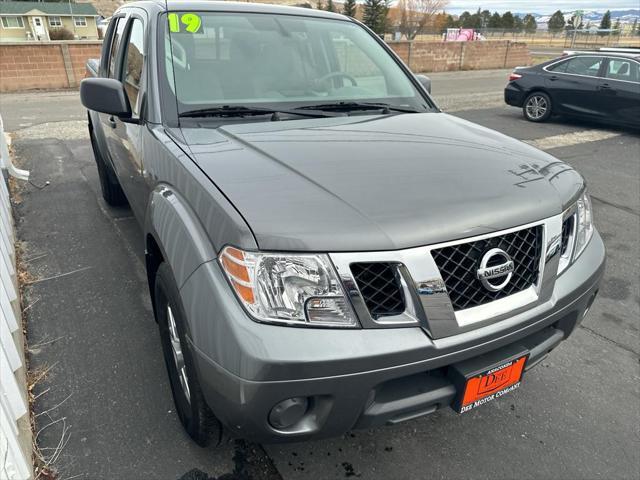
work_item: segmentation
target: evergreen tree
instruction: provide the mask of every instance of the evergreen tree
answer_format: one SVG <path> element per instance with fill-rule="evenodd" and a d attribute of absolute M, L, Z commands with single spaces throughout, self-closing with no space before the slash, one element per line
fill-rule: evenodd
<path fill-rule="evenodd" d="M 324 10 L 324 5 L 322 0 L 317 0 L 316 7 L 316 9 L 320 10 Z"/>
<path fill-rule="evenodd" d="M 492 29 L 497 29 L 501 28 L 502 24 L 502 19 L 499 13 L 495 12 L 494 12 L 490 19 L 489 18 L 488 27 Z"/>
<path fill-rule="evenodd" d="M 518 33 L 522 32 L 524 29 L 524 23 L 523 19 L 519 16 L 514 16 L 514 30 Z"/>
<path fill-rule="evenodd" d="M 459 16 L 458 21 L 458 25 L 459 27 L 463 27 L 468 23 L 471 16 L 470 12 L 466 11 L 465 11 Z"/>
<path fill-rule="evenodd" d="M 565 21 L 564 16 L 560 10 L 558 10 L 550 18 L 548 23 L 548 27 L 549 31 L 553 34 L 560 33 L 564 29 L 565 25 Z"/>
<path fill-rule="evenodd" d="M 515 22 L 513 14 L 509 11 L 508 11 L 503 14 L 503 15 L 501 19 L 501 24 L 502 28 L 506 30 L 510 30 L 514 29 L 515 25 Z"/>
<path fill-rule="evenodd" d="M 488 26 L 490 18 L 491 18 L 491 12 L 488 10 L 483 10 L 480 14 L 482 22 L 482 28 L 486 28 Z"/>
<path fill-rule="evenodd" d="M 455 28 L 459 26 L 459 25 L 452 15 L 448 14 L 446 16 L 446 21 L 444 27 L 446 29 L 451 28 Z"/>
<path fill-rule="evenodd" d="M 328 0 L 326 4 L 325 10 L 331 12 L 335 12 L 336 10 L 333 0 Z"/>
<path fill-rule="evenodd" d="M 607 10 L 602 19 L 599 28 L 602 29 L 610 29 L 611 27 L 611 11 Z"/>
<path fill-rule="evenodd" d="M 619 33 L 620 33 L 621 25 L 621 23 L 619 19 L 618 19 L 615 24 L 613 28 Z"/>
<path fill-rule="evenodd" d="M 469 12 L 463 12 L 468 14 L 464 16 L 464 20 L 461 15 L 461 19 L 460 26 L 463 28 L 467 28 L 480 29 L 482 26 L 482 19 L 480 9 L 474 14 L 469 14 Z"/>
<path fill-rule="evenodd" d="M 524 24 L 524 29 L 526 33 L 531 34 L 535 33 L 537 29 L 537 23 L 535 19 L 532 14 L 527 14 L 524 18 L 523 20 Z"/>
<path fill-rule="evenodd" d="M 351 17 L 355 18 L 357 10 L 357 5 L 355 0 L 345 0 L 344 4 L 343 5 L 343 14 Z"/>
<path fill-rule="evenodd" d="M 385 33 L 387 20 L 388 8 L 388 0 L 365 0 L 363 7 L 363 22 L 376 33 L 379 35 L 383 35 Z"/>
<path fill-rule="evenodd" d="M 631 34 L 633 35 L 637 35 L 639 34 L 638 27 L 638 20 L 637 16 L 634 20 L 634 22 L 631 29 Z"/>
<path fill-rule="evenodd" d="M 483 25 L 483 19 L 482 14 L 480 10 L 480 8 L 478 8 L 477 12 L 471 16 L 471 23 L 469 27 L 469 28 L 473 28 L 476 30 L 482 29 Z"/>

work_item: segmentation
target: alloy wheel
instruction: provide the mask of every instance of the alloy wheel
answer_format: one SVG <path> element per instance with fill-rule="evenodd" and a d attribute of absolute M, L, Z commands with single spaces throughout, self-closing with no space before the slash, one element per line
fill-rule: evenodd
<path fill-rule="evenodd" d="M 190 393 L 187 372 L 179 336 L 171 306 L 167 305 L 167 320 L 172 353 L 176 369 L 184 395 L 190 404 Z"/>
<path fill-rule="evenodd" d="M 527 114 L 531 119 L 536 120 L 543 118 L 546 113 L 548 109 L 548 104 L 546 99 L 542 96 L 534 95 L 528 99 L 526 106 L 526 110 Z"/>

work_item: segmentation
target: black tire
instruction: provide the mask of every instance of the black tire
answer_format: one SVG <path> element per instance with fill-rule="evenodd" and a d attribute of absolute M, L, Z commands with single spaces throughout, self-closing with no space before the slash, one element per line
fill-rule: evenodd
<path fill-rule="evenodd" d="M 186 339 L 186 318 L 174 277 L 168 264 L 162 262 L 156 273 L 154 298 L 156 319 L 158 323 L 165 362 L 171 386 L 175 406 L 180 420 L 187 433 L 199 446 L 204 447 L 211 445 L 217 446 L 222 442 L 224 430 L 221 424 L 207 405 L 202 392 L 198 378 L 192 351 Z M 188 387 L 188 396 L 182 385 L 172 345 L 169 321 L 169 307 L 173 317 L 184 362 Z"/>
<path fill-rule="evenodd" d="M 99 176 L 102 194 L 103 197 L 106 203 L 111 206 L 123 206 L 129 204 L 114 173 L 108 164 L 104 161 L 97 144 L 94 133 L 92 128 L 90 128 L 90 138 Z"/>
<path fill-rule="evenodd" d="M 544 122 L 549 119 L 552 113 L 552 102 L 550 97 L 546 93 L 537 91 L 539 92 L 534 92 L 528 95 L 525 100 L 523 106 L 523 116 L 529 121 L 537 123 Z"/>

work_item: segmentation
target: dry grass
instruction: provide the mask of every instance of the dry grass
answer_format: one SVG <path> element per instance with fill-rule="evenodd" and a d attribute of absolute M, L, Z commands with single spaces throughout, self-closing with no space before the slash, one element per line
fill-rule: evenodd
<path fill-rule="evenodd" d="M 32 368 L 30 364 L 27 319 L 27 311 L 35 304 L 37 300 L 25 306 L 24 303 L 29 296 L 27 289 L 36 279 L 28 269 L 28 260 L 26 244 L 18 239 L 15 243 L 17 277 L 20 293 L 22 330 L 24 342 L 26 378 L 29 409 L 29 419 L 32 432 L 32 459 L 34 467 L 35 480 L 56 480 L 57 476 L 55 466 L 69 438 L 68 428 L 65 417 L 53 419 L 51 414 L 66 401 L 69 397 L 53 407 L 40 413 L 36 413 L 36 401 L 42 396 L 49 392 L 49 387 L 36 394 L 36 387 L 46 380 L 50 372 L 57 365 L 43 366 Z M 47 448 L 39 448 L 38 439 L 41 433 L 54 425 L 61 429 L 60 439 L 55 447 Z M 15 194 L 16 188 L 22 188 L 15 185 L 11 187 L 15 203 Z M 36 418 L 43 426 L 37 429 Z M 39 345 L 33 345 L 37 348 L 49 342 L 43 342 Z"/>
<path fill-rule="evenodd" d="M 18 205 L 22 203 L 22 196 L 23 188 L 19 182 L 19 181 L 14 178 L 10 176 L 9 177 L 8 181 L 11 200 L 14 205 Z"/>

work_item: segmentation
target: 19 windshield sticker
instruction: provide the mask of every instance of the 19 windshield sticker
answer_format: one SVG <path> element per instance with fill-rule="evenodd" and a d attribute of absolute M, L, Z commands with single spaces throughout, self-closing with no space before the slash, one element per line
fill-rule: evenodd
<path fill-rule="evenodd" d="M 197 33 L 200 31 L 202 24 L 201 17 L 194 13 L 187 13 L 181 14 L 173 13 L 169 13 L 168 18 L 169 28 L 172 33 L 188 32 L 189 33 Z"/>

